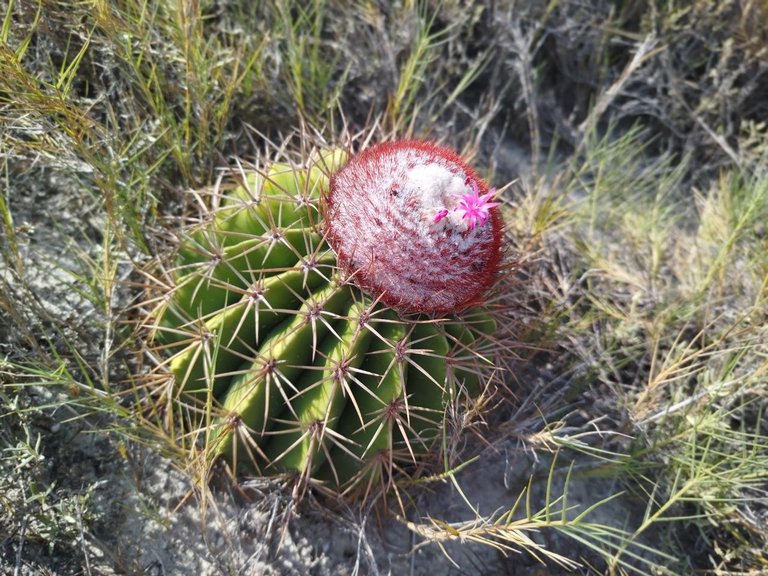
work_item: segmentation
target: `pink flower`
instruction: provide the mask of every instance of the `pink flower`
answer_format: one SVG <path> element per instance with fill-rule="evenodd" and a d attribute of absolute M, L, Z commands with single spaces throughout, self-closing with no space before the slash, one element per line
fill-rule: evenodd
<path fill-rule="evenodd" d="M 435 224 L 441 220 L 447 216 L 449 212 L 447 209 L 441 209 L 435 217 L 434 220 Z"/>
<path fill-rule="evenodd" d="M 453 210 L 463 212 L 462 217 L 469 219 L 469 229 L 473 230 L 477 224 L 482 225 L 487 221 L 490 216 L 490 209 L 500 203 L 496 202 L 489 201 L 494 195 L 497 189 L 493 188 L 487 193 L 480 197 L 478 186 L 476 181 L 468 177 L 465 182 L 467 185 L 471 184 L 473 189 L 473 193 L 460 195 L 461 199 L 458 206 Z"/>

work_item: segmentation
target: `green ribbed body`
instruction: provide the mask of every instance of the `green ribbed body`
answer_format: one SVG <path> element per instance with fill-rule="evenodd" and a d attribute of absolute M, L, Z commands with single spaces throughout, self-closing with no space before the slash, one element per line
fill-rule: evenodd
<path fill-rule="evenodd" d="M 343 153 L 330 151 L 306 170 L 273 164 L 265 175 L 251 174 L 224 193 L 206 224 L 189 230 L 180 244 L 162 302 L 152 316 L 153 339 L 173 379 L 163 392 L 185 409 L 185 433 L 196 440 L 193 451 L 204 454 L 209 464 L 223 456 L 235 470 L 268 475 L 289 472 L 342 492 L 361 492 L 389 482 L 395 469 L 404 470 L 426 458 L 439 436 L 447 403 L 476 396 L 495 371 L 492 360 L 484 354 L 496 324 L 482 308 L 463 313 L 462 318 L 432 318 L 399 315 L 395 310 L 376 304 L 337 270 L 335 256 L 323 239 L 320 200 L 328 186 L 329 174 L 346 160 Z"/>

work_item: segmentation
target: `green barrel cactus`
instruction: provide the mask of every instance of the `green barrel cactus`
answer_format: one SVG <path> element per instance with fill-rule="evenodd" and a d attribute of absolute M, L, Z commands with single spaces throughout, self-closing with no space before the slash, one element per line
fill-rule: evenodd
<path fill-rule="evenodd" d="M 448 407 L 474 401 L 495 378 L 498 347 L 495 316 L 483 305 L 502 268 L 502 222 L 492 191 L 455 153 L 428 143 L 404 141 L 375 145 L 350 159 L 338 149 L 320 154 L 305 166 L 274 163 L 264 172 L 243 173 L 239 181 L 215 195 L 204 222 L 186 229 L 164 278 L 155 288 L 157 304 L 148 317 L 155 356 L 160 358 L 161 393 L 170 422 L 194 453 L 202 455 L 207 469 L 222 458 L 235 473 L 293 474 L 303 487 L 310 483 L 349 495 L 389 486 L 398 475 L 413 474 L 434 458 Z"/>

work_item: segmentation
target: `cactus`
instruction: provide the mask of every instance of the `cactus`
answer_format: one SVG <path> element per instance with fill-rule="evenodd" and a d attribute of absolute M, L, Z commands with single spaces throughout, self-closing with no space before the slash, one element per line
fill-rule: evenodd
<path fill-rule="evenodd" d="M 185 231 L 157 305 L 148 317 L 153 345 L 167 375 L 163 388 L 171 412 L 183 415 L 192 451 L 203 454 L 208 466 L 221 457 L 235 470 L 268 474 L 289 473 L 299 478 L 301 487 L 311 483 L 344 493 L 368 493 L 377 486 L 390 486 L 396 469 L 406 474 L 428 458 L 442 429 L 447 403 L 469 401 L 482 392 L 495 375 L 492 339 L 496 326 L 492 313 L 482 305 L 501 268 L 502 221 L 487 185 L 454 153 L 429 143 L 405 141 L 375 145 L 349 160 L 341 150 L 321 154 L 306 168 L 274 163 L 265 174 L 253 172 L 223 193 L 206 222 Z"/>

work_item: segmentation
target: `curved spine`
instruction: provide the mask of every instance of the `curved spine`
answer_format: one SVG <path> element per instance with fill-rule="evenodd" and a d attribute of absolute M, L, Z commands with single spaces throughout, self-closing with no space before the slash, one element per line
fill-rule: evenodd
<path fill-rule="evenodd" d="M 448 382 L 459 385 L 469 397 L 474 397 L 481 393 L 485 386 L 485 374 L 489 370 L 483 370 L 484 367 L 492 367 L 491 363 L 479 354 L 477 344 L 482 341 L 495 331 L 496 324 L 492 317 L 485 312 L 475 313 L 471 318 L 449 322 L 443 325 L 451 347 L 449 361 L 452 377 L 449 376 Z"/>
<path fill-rule="evenodd" d="M 426 322 L 415 324 L 409 336 L 407 354 L 408 365 L 405 384 L 405 420 L 404 425 L 406 438 L 401 429 L 396 435 L 398 447 L 404 443 L 410 457 L 414 458 L 416 452 L 428 451 L 430 442 L 435 436 L 443 421 L 445 405 L 449 398 L 449 391 L 447 387 L 447 371 L 446 358 L 449 352 L 448 340 L 435 324 Z"/>

